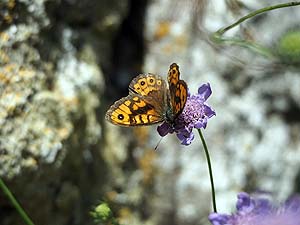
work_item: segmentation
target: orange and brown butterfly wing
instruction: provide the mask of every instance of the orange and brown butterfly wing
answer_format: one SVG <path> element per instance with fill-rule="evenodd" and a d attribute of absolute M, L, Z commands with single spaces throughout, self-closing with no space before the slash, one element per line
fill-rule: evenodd
<path fill-rule="evenodd" d="M 187 100 L 187 85 L 184 80 L 180 80 L 180 75 L 179 66 L 175 63 L 174 63 L 170 65 L 170 68 L 168 74 L 168 79 L 170 94 L 170 103 L 172 108 L 173 114 L 173 119 L 175 119 L 182 111 L 183 110 Z"/>
<path fill-rule="evenodd" d="M 129 89 L 129 95 L 115 102 L 106 113 L 106 119 L 112 123 L 117 125 L 126 126 L 136 126 L 149 125 L 157 123 L 164 121 L 167 104 L 167 90 L 165 81 L 161 80 L 160 76 L 153 75 L 149 76 L 149 75 L 140 75 L 131 82 Z"/>
<path fill-rule="evenodd" d="M 146 96 L 152 91 L 159 90 L 163 90 L 167 89 L 167 86 L 165 80 L 160 76 L 153 74 L 149 73 L 147 74 L 141 74 L 134 78 L 131 82 L 129 86 L 129 91 L 132 91 L 133 93 L 137 93 L 141 95 Z"/>
<path fill-rule="evenodd" d="M 172 63 L 170 66 L 168 73 L 168 77 L 167 77 L 169 85 L 170 86 L 176 86 L 177 82 L 178 83 L 180 76 L 179 66 L 175 63 Z"/>

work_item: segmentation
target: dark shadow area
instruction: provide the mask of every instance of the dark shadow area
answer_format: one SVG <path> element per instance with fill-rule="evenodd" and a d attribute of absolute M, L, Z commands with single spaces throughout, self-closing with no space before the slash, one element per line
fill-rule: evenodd
<path fill-rule="evenodd" d="M 129 8 L 127 16 L 124 20 L 119 29 L 112 43 L 112 50 L 111 63 L 108 67 L 104 67 L 104 73 L 106 81 L 106 91 L 105 96 L 112 102 L 123 96 L 128 95 L 128 87 L 130 82 L 132 78 L 136 76 L 142 72 L 142 67 L 144 59 L 145 50 L 144 33 L 144 27 L 146 11 L 147 4 L 148 0 L 130 0 L 129 3 Z"/>

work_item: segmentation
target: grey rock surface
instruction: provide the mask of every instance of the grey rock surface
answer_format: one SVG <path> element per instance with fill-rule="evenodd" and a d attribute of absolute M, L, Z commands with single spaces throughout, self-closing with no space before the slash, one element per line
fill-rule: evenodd
<path fill-rule="evenodd" d="M 97 113 L 101 105 L 100 97 L 103 93 L 104 79 L 99 59 L 105 59 L 110 53 L 110 43 L 127 10 L 127 1 L 46 1 L 9 0 L 0 2 L 1 23 L 0 21 L 0 175 L 5 181 L 29 215 L 36 224 L 92 224 L 92 219 L 88 212 L 101 196 L 101 191 L 104 185 L 105 173 L 106 166 L 101 155 L 102 128 Z M 8 202 L 6 196 L 0 193 L 0 224 L 22 224 L 18 215 Z"/>

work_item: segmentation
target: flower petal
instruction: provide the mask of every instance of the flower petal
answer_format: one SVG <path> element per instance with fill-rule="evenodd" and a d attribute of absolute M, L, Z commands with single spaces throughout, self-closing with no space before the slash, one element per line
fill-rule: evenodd
<path fill-rule="evenodd" d="M 206 128 L 207 123 L 207 119 L 205 118 L 201 120 L 196 122 L 194 127 L 198 129 L 202 128 Z"/>
<path fill-rule="evenodd" d="M 205 99 L 203 100 L 207 100 L 208 98 L 212 93 L 212 91 L 209 83 L 205 84 L 204 84 L 200 86 L 198 90 L 198 94 L 203 98 Z"/>
<path fill-rule="evenodd" d="M 165 136 L 169 133 L 173 133 L 174 131 L 169 123 L 165 122 L 164 122 L 156 128 L 158 129 L 157 130 L 160 136 L 164 137 Z"/>
<path fill-rule="evenodd" d="M 284 208 L 287 210 L 291 210 L 295 212 L 299 212 L 300 215 L 300 196 L 294 196 L 290 198 L 285 202 Z"/>
<path fill-rule="evenodd" d="M 238 198 L 237 202 L 236 207 L 238 211 L 242 211 L 244 210 L 248 211 L 253 209 L 253 205 L 251 203 L 250 195 L 244 192 L 242 192 L 238 194 Z"/>
<path fill-rule="evenodd" d="M 230 215 L 226 214 L 214 213 L 210 213 L 209 218 L 210 222 L 214 225 L 300 225 L 300 196 L 295 196 L 291 199 L 287 200 L 284 204 L 274 205 L 268 196 L 255 194 L 253 197 L 248 194 L 243 192 L 238 194 L 237 211 Z"/>
<path fill-rule="evenodd" d="M 209 118 L 211 118 L 211 117 L 216 115 L 215 111 L 209 106 L 205 104 L 204 105 L 204 111 L 205 115 Z"/>
<path fill-rule="evenodd" d="M 226 225 L 230 217 L 231 216 L 229 216 L 225 214 L 211 213 L 208 218 L 213 225 Z"/>
<path fill-rule="evenodd" d="M 193 132 L 179 132 L 181 133 L 177 133 L 177 136 L 179 140 L 180 140 L 182 145 L 190 145 L 194 138 L 194 136 Z"/>

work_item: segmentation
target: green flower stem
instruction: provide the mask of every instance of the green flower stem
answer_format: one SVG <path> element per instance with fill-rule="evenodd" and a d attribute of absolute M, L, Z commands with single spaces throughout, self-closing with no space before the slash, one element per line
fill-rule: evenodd
<path fill-rule="evenodd" d="M 23 209 L 17 201 L 9 189 L 5 184 L 1 178 L 0 179 L 0 187 L 2 190 L 7 196 L 22 218 L 27 225 L 34 225 L 34 224 Z"/>
<path fill-rule="evenodd" d="M 299 2 L 293 1 L 295 2 L 291 2 L 270 6 L 256 10 L 241 18 L 237 21 L 230 25 L 224 28 L 219 29 L 217 32 L 213 33 L 211 38 L 214 42 L 218 43 L 222 43 L 227 42 L 225 43 L 233 44 L 249 48 L 250 49 L 265 56 L 270 58 L 274 57 L 272 52 L 271 50 L 260 45 L 254 42 L 248 41 L 242 39 L 236 38 L 227 38 L 221 37 L 225 34 L 224 33 L 240 24 L 245 21 L 260 14 L 273 10 L 287 7 L 291 7 L 300 5 L 300 2 Z"/>
<path fill-rule="evenodd" d="M 265 47 L 253 41 L 249 41 L 238 38 L 232 38 L 234 37 L 228 38 L 222 38 L 216 33 L 215 33 L 212 38 L 215 42 L 220 43 L 227 43 L 227 44 L 239 46 L 247 48 L 263 56 L 272 59 L 270 58 L 275 58 L 271 49 Z"/>
<path fill-rule="evenodd" d="M 200 129 L 197 129 L 201 139 L 204 149 L 207 161 L 209 173 L 211 186 L 212 199 L 213 209 L 216 214 L 217 212 L 216 202 L 215 195 L 215 191 L 213 178 L 212 169 L 209 153 L 205 140 L 202 133 Z"/>
<path fill-rule="evenodd" d="M 281 8 L 297 6 L 300 5 L 300 2 L 288 2 L 290 3 L 285 3 L 271 6 L 259 9 L 255 11 L 254 11 L 247 15 L 239 19 L 239 20 L 232 24 L 228 26 L 217 31 L 217 32 L 219 35 L 223 35 L 225 32 L 238 25 L 246 20 L 251 18 L 259 14 L 269 11 Z"/>

